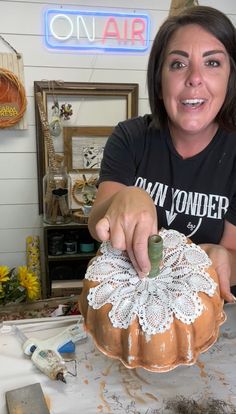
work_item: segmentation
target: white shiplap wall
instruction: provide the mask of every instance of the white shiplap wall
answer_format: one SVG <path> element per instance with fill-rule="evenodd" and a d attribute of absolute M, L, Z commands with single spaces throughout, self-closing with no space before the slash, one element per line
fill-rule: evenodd
<path fill-rule="evenodd" d="M 6 264 L 11 267 L 25 264 L 25 242 L 27 235 L 39 235 L 42 243 L 42 219 L 38 214 L 36 149 L 34 104 L 33 93 L 33 82 L 48 79 L 61 79 L 65 81 L 84 82 L 114 82 L 139 83 L 139 113 L 143 114 L 149 111 L 146 86 L 146 71 L 148 56 L 148 52 L 139 56 L 135 55 L 112 55 L 49 52 L 45 47 L 42 35 L 42 19 L 43 11 L 53 5 L 57 8 L 87 10 L 100 10 L 133 12 L 149 14 L 151 19 L 151 40 L 152 40 L 160 24 L 168 14 L 171 0 L 132 0 L 132 6 L 125 0 L 120 0 L 116 3 L 106 0 L 57 1 L 53 0 L 0 0 L 0 33 L 17 51 L 23 55 L 26 93 L 28 102 L 27 114 L 28 130 L 16 130 L 4 129 L 0 130 L 0 264 Z M 235 0 L 200 0 L 199 4 L 213 6 L 228 14 L 232 21 L 236 22 L 236 5 Z M 12 51 L 0 40 L 0 54 Z"/>

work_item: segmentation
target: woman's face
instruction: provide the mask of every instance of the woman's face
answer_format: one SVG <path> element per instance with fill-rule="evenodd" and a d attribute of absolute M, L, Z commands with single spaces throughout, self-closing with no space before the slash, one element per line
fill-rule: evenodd
<path fill-rule="evenodd" d="M 215 118 L 221 107 L 225 99 L 230 72 L 230 64 L 228 54 L 224 46 L 218 39 L 198 25 L 192 24 L 180 28 L 174 33 L 168 43 L 162 71 L 162 98 L 169 118 L 170 126 L 173 132 L 181 131 L 181 133 L 196 134 L 205 130 L 210 130 L 216 127 Z"/>

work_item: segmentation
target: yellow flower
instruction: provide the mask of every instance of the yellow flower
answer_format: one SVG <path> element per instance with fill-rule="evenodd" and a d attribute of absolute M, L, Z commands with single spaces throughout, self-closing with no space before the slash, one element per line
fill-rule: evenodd
<path fill-rule="evenodd" d="M 18 269 L 18 278 L 20 281 L 27 277 L 28 271 L 28 270 L 26 266 L 19 266 Z"/>
<path fill-rule="evenodd" d="M 0 266 L 0 282 L 5 282 L 9 280 L 9 275 L 8 277 L 10 270 L 8 266 L 1 265 L 3 266 Z"/>
<path fill-rule="evenodd" d="M 21 285 L 25 288 L 27 292 L 27 296 L 30 300 L 34 300 L 39 299 L 40 295 L 40 284 L 38 279 L 37 276 L 32 273 L 28 272 L 28 270 L 26 266 L 19 266 L 18 271 L 18 278 Z"/>

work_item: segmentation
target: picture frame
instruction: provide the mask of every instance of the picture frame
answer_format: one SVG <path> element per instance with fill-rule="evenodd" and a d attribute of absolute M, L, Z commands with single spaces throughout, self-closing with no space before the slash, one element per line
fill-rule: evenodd
<path fill-rule="evenodd" d="M 59 103 L 60 108 L 66 102 L 72 103 L 73 115 L 69 121 L 63 121 L 63 127 L 81 127 L 85 125 L 92 128 L 96 125 L 101 128 L 105 125 L 111 128 L 115 126 L 118 122 L 138 115 L 138 97 L 139 85 L 134 83 L 104 83 L 82 82 L 66 82 L 59 80 L 51 80 L 47 81 L 34 81 L 34 91 L 35 113 L 37 162 L 38 182 L 39 215 L 43 213 L 43 177 L 47 170 L 50 163 L 50 152 L 46 144 L 44 127 L 43 127 L 38 104 L 36 97 L 40 94 L 45 110 L 46 119 L 50 120 L 52 106 L 56 99 Z M 61 136 L 54 139 L 55 149 L 56 153 L 66 158 L 64 151 L 63 137 L 61 133 Z"/>
<path fill-rule="evenodd" d="M 69 172 L 74 171 L 87 172 L 99 171 L 104 148 L 105 144 L 113 129 L 113 127 L 101 126 L 84 126 L 80 127 L 63 127 L 64 147 L 64 164 L 67 168 Z"/>

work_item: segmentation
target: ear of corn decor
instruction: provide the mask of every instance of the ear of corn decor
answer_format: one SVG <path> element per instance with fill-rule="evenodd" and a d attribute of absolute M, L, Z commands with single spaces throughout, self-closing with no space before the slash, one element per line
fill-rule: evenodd
<path fill-rule="evenodd" d="M 41 276 L 40 255 L 40 241 L 39 236 L 28 236 L 26 239 L 26 248 L 27 266 L 28 270 L 36 275 L 39 279 L 39 281 Z"/>
<path fill-rule="evenodd" d="M 173 16 L 178 14 L 185 9 L 189 8 L 190 7 L 199 5 L 198 0 L 172 0 L 171 3 L 170 7 L 169 16 Z"/>

